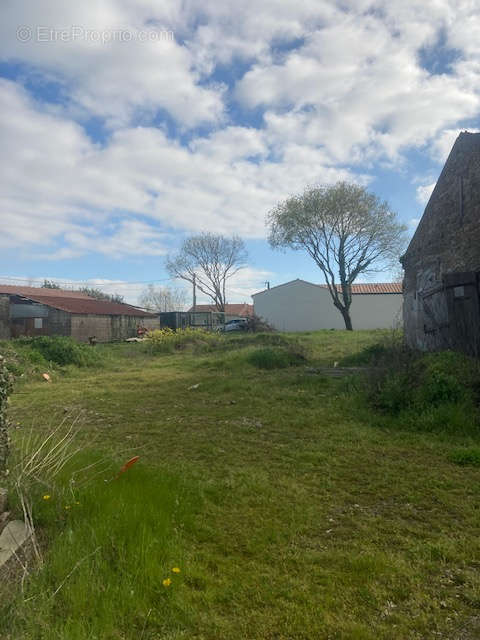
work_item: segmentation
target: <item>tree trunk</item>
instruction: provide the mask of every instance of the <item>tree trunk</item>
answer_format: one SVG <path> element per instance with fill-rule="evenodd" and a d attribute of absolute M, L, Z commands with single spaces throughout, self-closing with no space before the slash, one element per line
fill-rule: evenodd
<path fill-rule="evenodd" d="M 349 309 L 344 308 L 341 311 L 345 324 L 347 330 L 351 331 L 353 330 L 352 321 L 350 316 Z"/>

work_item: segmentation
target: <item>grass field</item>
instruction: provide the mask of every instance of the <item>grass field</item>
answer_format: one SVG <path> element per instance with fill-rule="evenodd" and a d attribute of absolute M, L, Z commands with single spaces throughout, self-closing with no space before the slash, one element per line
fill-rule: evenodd
<path fill-rule="evenodd" d="M 24 584 L 24 592 L 0 606 L 0 637 L 11 640 L 162 639 L 223 640 L 430 639 L 468 640 L 480 637 L 480 468 L 452 462 L 452 452 L 478 446 L 476 433 L 456 434 L 440 425 L 438 432 L 403 430 L 365 409 L 359 410 L 354 383 L 309 372 L 308 367 L 330 366 L 378 341 L 380 332 L 321 332 L 300 337 L 309 354 L 307 363 L 269 370 L 255 367 L 250 355 L 263 346 L 255 336 L 233 337 L 231 347 L 201 354 L 151 355 L 138 344 L 97 347 L 105 356 L 102 367 L 53 370 L 51 385 L 35 374 L 18 384 L 10 404 L 15 443 L 32 427 L 42 433 L 66 418 L 78 420 L 81 454 L 52 486 L 39 487 L 34 497 L 34 512 L 45 549 L 45 566 Z M 87 482 L 73 487 L 68 481 L 75 464 L 82 466 L 104 455 L 105 465 L 82 473 Z M 140 460 L 118 479 L 107 483 L 125 460 L 138 453 Z"/>

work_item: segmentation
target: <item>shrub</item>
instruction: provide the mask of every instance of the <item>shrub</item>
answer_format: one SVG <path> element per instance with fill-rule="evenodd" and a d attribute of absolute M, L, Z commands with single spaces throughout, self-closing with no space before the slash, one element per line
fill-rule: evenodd
<path fill-rule="evenodd" d="M 11 387 L 11 378 L 4 359 L 1 355 L 0 358 L 0 474 L 2 474 L 6 469 L 8 449 L 8 428 L 6 410 L 7 412 L 7 402 Z"/>
<path fill-rule="evenodd" d="M 476 447 L 477 448 L 469 448 L 459 449 L 451 452 L 449 456 L 449 460 L 459 465 L 464 466 L 475 466 L 480 467 L 480 448 Z"/>
<path fill-rule="evenodd" d="M 299 344 L 288 348 L 278 348 L 266 347 L 261 349 L 257 349 L 248 355 L 247 360 L 252 365 L 262 369 L 268 369 L 285 368 L 291 366 L 296 366 L 305 363 L 306 359 L 305 351 Z"/>
<path fill-rule="evenodd" d="M 363 394 L 369 405 L 381 413 L 396 417 L 396 424 L 407 429 L 413 428 L 424 431 L 440 430 L 445 431 L 468 432 L 478 428 L 479 420 L 478 406 L 480 383 L 480 372 L 477 361 L 463 354 L 449 351 L 432 353 L 420 353 L 407 348 L 399 339 L 388 343 L 380 343 L 365 350 L 358 356 L 357 361 L 370 364 L 363 381 Z"/>
<path fill-rule="evenodd" d="M 262 317 L 256 315 L 252 315 L 248 320 L 248 331 L 259 333 L 257 332 L 268 333 L 274 332 L 277 330 Z"/>
<path fill-rule="evenodd" d="M 201 350 L 209 350 L 221 345 L 224 341 L 224 337 L 220 334 L 202 329 L 195 329 L 189 327 L 175 331 L 169 328 L 166 328 L 149 332 L 146 336 L 146 342 L 149 349 L 153 352 L 160 352 L 166 353 L 181 350 L 190 347 Z"/>
<path fill-rule="evenodd" d="M 40 355 L 47 361 L 61 366 L 70 365 L 75 365 L 81 367 L 98 365 L 100 361 L 100 357 L 97 351 L 90 346 L 79 343 L 69 337 L 57 336 L 53 337 L 45 336 L 40 336 L 31 338 L 21 338 L 18 342 L 22 345 L 28 345 L 33 351 Z M 32 354 L 31 361 L 35 362 L 35 355 Z"/>

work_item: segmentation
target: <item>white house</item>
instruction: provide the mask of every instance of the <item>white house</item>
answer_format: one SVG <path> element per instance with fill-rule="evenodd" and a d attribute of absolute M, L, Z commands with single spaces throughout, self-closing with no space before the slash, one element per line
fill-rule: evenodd
<path fill-rule="evenodd" d="M 255 315 L 262 317 L 278 330 L 291 332 L 304 331 L 313 331 L 323 329 L 345 329 L 344 321 L 340 312 L 333 304 L 332 298 L 326 285 L 318 285 L 299 279 L 252 294 Z M 392 328 L 401 325 L 402 295 L 402 285 L 398 283 L 382 283 L 368 284 L 352 284 L 352 302 L 350 310 L 354 329 Z"/>

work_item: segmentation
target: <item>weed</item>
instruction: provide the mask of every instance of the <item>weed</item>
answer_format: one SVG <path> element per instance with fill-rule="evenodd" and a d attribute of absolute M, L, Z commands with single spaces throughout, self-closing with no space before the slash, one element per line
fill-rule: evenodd
<path fill-rule="evenodd" d="M 166 328 L 149 332 L 146 337 L 147 348 L 152 353 L 170 353 L 191 348 L 197 351 L 207 351 L 220 346 L 224 341 L 224 337 L 220 334 L 216 332 L 212 332 L 202 329 L 193 329 L 189 327 L 175 331 L 169 328 Z"/>
<path fill-rule="evenodd" d="M 278 348 L 266 347 L 261 349 L 257 349 L 251 352 L 247 357 L 247 361 L 254 366 L 261 369 L 277 369 L 304 364 L 306 360 L 305 350 L 297 345 L 286 348 Z"/>
<path fill-rule="evenodd" d="M 100 364 L 100 358 L 98 351 L 87 345 L 80 343 L 69 337 L 57 336 L 53 337 L 47 336 L 39 336 L 31 338 L 19 338 L 16 342 L 20 348 L 27 346 L 34 352 L 30 356 L 30 361 L 36 363 L 41 362 L 41 358 L 48 362 L 53 363 L 60 366 L 73 365 L 80 367 L 96 366 Z"/>
<path fill-rule="evenodd" d="M 473 466 L 480 467 L 480 447 L 472 447 L 468 448 L 458 449 L 451 452 L 448 457 L 449 460 L 454 463 L 463 466 Z"/>

